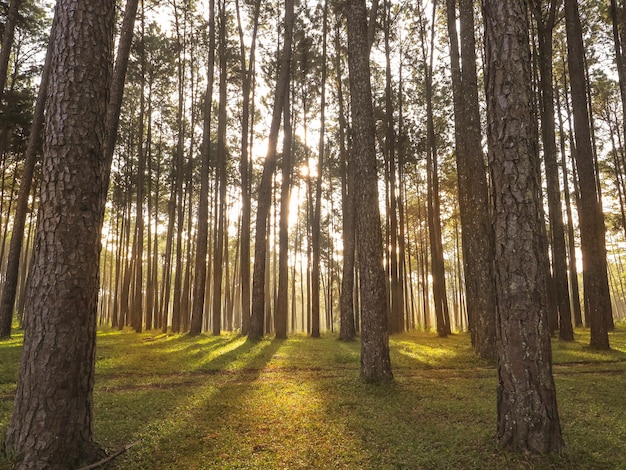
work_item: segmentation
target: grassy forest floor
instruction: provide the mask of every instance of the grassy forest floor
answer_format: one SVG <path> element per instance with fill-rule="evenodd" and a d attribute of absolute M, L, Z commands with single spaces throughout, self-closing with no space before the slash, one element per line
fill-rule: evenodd
<path fill-rule="evenodd" d="M 97 440 L 111 452 L 138 440 L 138 444 L 116 459 L 109 469 L 296 469 L 301 468 L 402 469 L 626 469 L 626 324 L 611 334 L 612 352 L 600 352 L 588 349 L 588 330 L 576 330 L 577 341 L 569 344 L 553 339 L 554 367 L 561 421 L 567 449 L 562 455 L 536 456 L 499 451 L 495 441 L 496 369 L 473 355 L 468 334 L 457 334 L 443 340 L 432 334 L 414 332 L 391 337 L 391 353 L 396 383 L 391 385 L 366 385 L 359 380 L 359 343 L 342 343 L 330 336 L 315 340 L 302 336 L 251 343 L 236 335 L 190 337 L 149 332 L 141 334 L 102 330 L 98 334 L 94 429 Z M 17 331 L 13 340 L 0 342 L 0 433 L 3 437 L 10 416 L 16 385 L 21 338 Z M 0 469 L 9 469 L 9 463 L 0 459 Z"/>

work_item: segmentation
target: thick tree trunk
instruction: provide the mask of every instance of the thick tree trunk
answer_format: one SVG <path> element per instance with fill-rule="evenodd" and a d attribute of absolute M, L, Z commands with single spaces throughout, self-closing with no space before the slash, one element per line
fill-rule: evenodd
<path fill-rule="evenodd" d="M 349 0 L 346 5 L 348 33 L 349 73 L 354 151 L 352 155 L 354 159 L 355 180 L 360 181 L 355 187 L 355 206 L 358 260 L 361 301 L 361 377 L 368 382 L 393 381 L 389 352 L 387 302 L 383 261 L 383 241 L 379 209 L 375 145 L 375 132 L 370 78 L 369 53 L 365 0 Z"/>
<path fill-rule="evenodd" d="M 93 440 L 92 430 L 96 316 L 99 282 L 99 263 L 107 177 L 103 152 L 107 106 L 111 76 L 115 2 L 111 0 L 84 1 L 60 0 L 57 7 L 57 33 L 55 37 L 47 105 L 40 215 L 31 286 L 27 300 L 24 343 L 14 409 L 6 436 L 6 449 L 20 459 L 17 469 L 63 469 L 79 467 L 103 454 Z"/>
<path fill-rule="evenodd" d="M 489 167 L 493 184 L 495 247 L 495 266 L 498 314 L 497 319 L 498 385 L 498 442 L 503 448 L 541 453 L 561 451 L 563 445 L 557 408 L 556 393 L 551 368 L 551 351 L 547 323 L 547 303 L 545 277 L 541 255 L 541 224 L 539 215 L 538 182 L 533 164 L 537 141 L 533 125 L 528 14 L 526 2 L 515 0 L 488 0 L 484 2 L 486 66 L 486 81 L 489 149 Z"/>

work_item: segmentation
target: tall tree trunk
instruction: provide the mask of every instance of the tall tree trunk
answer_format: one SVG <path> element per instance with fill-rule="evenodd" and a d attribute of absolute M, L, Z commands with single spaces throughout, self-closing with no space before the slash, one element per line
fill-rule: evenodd
<path fill-rule="evenodd" d="M 548 14 L 545 19 L 541 0 L 535 0 L 533 4 L 533 12 L 537 25 L 537 30 L 539 45 L 539 58 L 541 97 L 542 101 L 540 107 L 542 136 L 546 177 L 552 253 L 552 270 L 554 274 L 555 292 L 559 318 L 560 339 L 568 341 L 574 340 L 572 323 L 567 272 L 567 259 L 564 227 L 560 197 L 561 193 L 558 171 L 555 126 L 554 101 L 552 70 L 553 48 L 552 34 L 555 22 L 557 4 L 555 0 L 550 0 Z"/>
<path fill-rule="evenodd" d="M 444 337 L 451 333 L 447 295 L 441 228 L 439 192 L 439 183 L 436 138 L 434 127 L 433 98 L 433 74 L 434 44 L 436 9 L 436 3 L 433 2 L 429 52 L 426 54 L 424 22 L 422 20 L 421 35 L 423 58 L 423 63 L 425 71 L 425 94 L 427 113 L 427 134 L 426 138 L 427 166 L 427 200 L 429 237 L 431 249 L 431 273 L 433 281 L 433 297 L 435 305 L 436 324 L 438 335 Z"/>
<path fill-rule="evenodd" d="M 397 247 L 398 243 L 397 191 L 396 182 L 396 158 L 393 99 L 392 94 L 392 76 L 390 51 L 391 5 L 389 0 L 384 0 L 384 33 L 385 57 L 385 155 L 389 173 L 389 216 L 390 246 L 388 251 L 390 274 L 390 301 L 389 324 L 390 333 L 398 333 L 402 331 L 404 326 L 403 318 L 404 314 L 400 288 L 399 272 Z"/>
<path fill-rule="evenodd" d="M 207 86 L 204 98 L 203 115 L 203 134 L 201 152 L 201 166 L 200 189 L 198 209 L 197 246 L 196 251 L 192 314 L 190 330 L 191 335 L 201 334 L 204 311 L 205 289 L 207 277 L 208 220 L 209 212 L 209 203 L 208 199 L 209 191 L 210 159 L 210 139 L 215 55 L 215 0 L 209 0 L 209 40 Z"/>
<path fill-rule="evenodd" d="M 455 0 L 447 0 L 447 22 L 450 41 L 450 52 L 455 124 L 456 157 L 459 198 L 459 207 L 462 229 L 463 262 L 468 320 L 473 346 L 478 355 L 486 359 L 494 360 L 496 356 L 495 345 L 495 283 L 493 269 L 493 233 L 488 206 L 488 188 L 481 139 L 481 130 L 478 99 L 478 83 L 476 73 L 476 62 L 473 2 L 469 0 L 459 0 L 460 49 L 457 37 Z"/>
<path fill-rule="evenodd" d="M 96 329 L 101 235 L 108 180 L 103 156 L 108 98 L 112 67 L 115 1 L 85 1 L 61 0 L 57 4 L 55 37 L 48 92 L 40 214 L 31 285 L 26 308 L 24 343 L 14 409 L 7 432 L 5 444 L 10 453 L 22 457 L 16 468 L 38 468 L 61 469 L 77 467 L 95 460 L 103 453 L 93 439 L 92 427 Z"/>
<path fill-rule="evenodd" d="M 586 92 L 586 84 L 584 68 L 584 48 L 577 2 L 573 0 L 565 0 L 565 11 L 568 52 L 568 59 L 576 144 L 575 156 L 580 192 L 580 203 L 579 208 L 581 240 L 581 248 L 583 256 L 584 288 L 586 314 L 591 330 L 591 346 L 598 349 L 609 349 L 608 318 L 612 316 L 606 261 L 606 251 L 604 218 L 597 189 L 597 177 L 592 146 Z"/>
<path fill-rule="evenodd" d="M 226 15 L 224 2 L 220 2 L 218 8 L 220 16 L 219 43 L 220 76 L 217 145 L 217 157 L 216 166 L 218 190 L 217 212 L 216 216 L 218 223 L 215 239 L 213 262 L 213 292 L 212 331 L 213 335 L 219 335 L 221 331 L 221 325 L 222 311 L 221 307 L 222 297 L 224 239 L 226 230 L 225 224 L 226 186 L 227 182 L 226 167 L 227 150 L 226 145 L 226 131 L 227 69 L 226 46 Z"/>
<path fill-rule="evenodd" d="M 610 10 L 612 22 L 612 28 L 615 52 L 615 57 L 619 81 L 620 95 L 622 107 L 622 128 L 626 136 L 626 58 L 624 54 L 624 43 L 626 36 L 625 12 L 622 0 L 618 8 L 617 0 L 610 0 Z"/>
<path fill-rule="evenodd" d="M 354 184 L 352 180 L 352 174 L 353 164 L 348 161 L 354 159 L 349 157 L 346 147 L 346 139 L 345 132 L 347 127 L 345 116 L 343 93 L 343 83 L 341 61 L 340 15 L 337 11 L 335 36 L 336 70 L 339 131 L 339 139 L 341 166 L 342 207 L 343 221 L 342 227 L 343 243 L 343 259 L 340 304 L 340 332 L 339 339 L 345 341 L 353 341 L 356 337 L 354 302 L 355 238 L 354 223 Z"/>
<path fill-rule="evenodd" d="M 486 0 L 483 6 L 485 22 L 486 81 L 489 152 L 489 167 L 493 184 L 495 247 L 495 265 L 498 314 L 497 319 L 498 385 L 498 442 L 504 448 L 538 453 L 557 452 L 563 448 L 551 363 L 551 350 L 547 324 L 547 303 L 545 277 L 541 255 L 542 239 L 539 209 L 537 173 L 533 167 L 535 149 L 538 143 L 533 124 L 528 14 L 526 2 L 514 0 Z"/>
<path fill-rule="evenodd" d="M 368 382 L 393 381 L 389 352 L 387 301 L 383 263 L 383 241 L 378 199 L 375 145 L 375 128 L 374 124 L 369 61 L 369 46 L 367 38 L 367 24 L 365 0 L 349 0 L 346 4 L 348 33 L 349 71 L 354 153 L 353 151 L 355 178 L 361 184 L 355 185 L 355 203 L 357 243 L 361 305 L 361 377 Z"/>
<path fill-rule="evenodd" d="M 268 217 L 270 212 L 272 195 L 272 181 L 276 166 L 276 157 L 278 136 L 285 98 L 289 85 L 291 51 L 294 17 L 294 0 L 286 0 L 285 7 L 285 21 L 284 42 L 279 67 L 271 125 L 268 140 L 268 148 L 258 193 L 257 211 L 255 233 L 255 247 L 253 281 L 252 298 L 252 312 L 248 337 L 253 340 L 260 339 L 264 333 L 265 307 L 265 272 L 268 267 L 266 263 Z"/>
<path fill-rule="evenodd" d="M 7 263 L 5 280 L 0 303 L 0 339 L 9 338 L 11 334 L 11 328 L 17 288 L 20 264 L 20 256 L 22 249 L 26 218 L 28 210 L 28 204 L 38 152 L 41 144 L 46 96 L 49 80 L 55 29 L 54 23 L 51 30 L 51 38 L 49 42 L 31 127 L 28 144 L 24 160 L 24 164 L 14 219 Z"/>
<path fill-rule="evenodd" d="M 568 178 L 565 133 L 561 111 L 560 94 L 557 90 L 556 96 L 556 107 L 558 110 L 558 117 L 560 141 L 561 163 L 563 182 L 563 197 L 565 204 L 567 223 L 567 239 L 568 271 L 569 283 L 571 291 L 571 303 L 573 310 L 574 324 L 577 328 L 583 326 L 577 269 L 576 264 L 576 256 L 575 237 L 573 223 L 570 192 Z"/>
<path fill-rule="evenodd" d="M 183 235 L 185 210 L 183 185 L 185 173 L 185 154 L 184 149 L 185 133 L 185 121 L 184 117 L 186 96 L 184 87 L 186 74 L 186 67 L 185 58 L 187 43 L 186 31 L 187 25 L 187 10 L 183 4 L 182 26 L 177 2 L 173 1 L 174 15 L 178 54 L 177 62 L 178 88 L 177 127 L 177 135 L 174 194 L 176 209 L 176 248 L 174 274 L 173 307 L 172 316 L 172 331 L 176 333 L 180 332 L 182 316 L 187 313 L 181 312 L 182 284 L 184 269 L 183 262 Z"/>
<path fill-rule="evenodd" d="M 145 67 L 146 63 L 144 43 L 144 29 L 143 0 L 142 1 L 141 40 L 140 49 L 140 97 L 138 145 L 137 149 L 138 161 L 135 230 L 135 237 L 136 236 L 134 293 L 132 302 L 131 315 L 132 326 L 137 333 L 141 332 L 143 328 L 143 264 L 144 242 L 144 186 L 146 166 L 146 162 L 144 145 L 145 123 Z M 133 25 L 137 9 L 137 2 L 134 2 L 134 11 L 128 13 L 132 15 Z"/>
<path fill-rule="evenodd" d="M 288 309 L 288 273 L 289 241 L 288 237 L 290 194 L 291 188 L 292 158 L 292 145 L 293 133 L 291 119 L 291 111 L 289 89 L 285 98 L 284 111 L 284 133 L 282 163 L 282 175 L 280 205 L 279 236 L 278 286 L 274 323 L 275 333 L 277 339 L 287 339 Z"/>
<path fill-rule="evenodd" d="M 255 53 L 261 1 L 256 0 L 252 28 L 252 37 L 248 64 L 246 68 L 246 62 L 243 31 L 240 15 L 239 1 L 236 0 L 238 27 L 240 43 L 241 70 L 245 72 L 243 77 L 242 92 L 242 128 L 240 174 L 241 178 L 242 206 L 241 248 L 240 253 L 241 287 L 242 331 L 244 335 L 248 333 L 250 322 L 250 236 L 251 211 L 250 167 L 249 156 L 250 108 L 251 102 L 250 96 L 253 80 L 253 74 L 255 66 Z"/>
<path fill-rule="evenodd" d="M 13 47 L 15 29 L 19 18 L 19 9 L 23 0 L 11 0 L 9 4 L 2 40 L 2 43 L 0 51 L 0 102 L 4 95 L 4 90 L 7 80 L 10 58 Z"/>
<path fill-rule="evenodd" d="M 150 84 L 148 92 L 148 119 L 146 139 L 147 145 L 146 155 L 147 175 L 147 227 L 147 260 L 146 303 L 144 321 L 146 330 L 150 330 L 155 326 L 154 317 L 154 307 L 158 301 L 154 272 L 157 268 L 158 264 L 158 259 L 153 257 L 155 240 L 153 240 L 153 200 L 152 196 L 153 178 L 152 134 L 152 88 Z M 142 17 L 144 17 L 143 7 L 142 3 Z M 155 236 L 157 231 L 155 228 Z"/>
<path fill-rule="evenodd" d="M 312 315 L 311 336 L 315 338 L 320 336 L 320 263 L 321 208 L 322 186 L 325 151 L 325 123 L 326 101 L 326 87 L 327 65 L 326 59 L 327 53 L 327 32 L 328 0 L 325 0 L 323 9 L 322 44 L 322 66 L 320 88 L 321 86 L 320 113 L 320 132 L 318 150 L 317 175 L 315 190 L 315 204 L 313 213 L 312 228 L 312 251 L 313 255 L 312 276 Z"/>

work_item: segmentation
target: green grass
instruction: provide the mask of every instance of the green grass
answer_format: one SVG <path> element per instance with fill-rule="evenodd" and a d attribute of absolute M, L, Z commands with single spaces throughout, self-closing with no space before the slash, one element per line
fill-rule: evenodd
<path fill-rule="evenodd" d="M 535 456 L 499 451 L 495 441 L 496 368 L 475 357 L 465 333 L 444 339 L 426 333 L 408 333 L 391 338 L 395 383 L 390 385 L 368 385 L 359 380 L 359 343 L 342 343 L 329 336 L 316 340 L 301 336 L 251 343 L 236 335 L 190 337 L 181 335 L 102 331 L 98 335 L 94 430 L 98 441 L 111 452 L 136 441 L 140 443 L 115 460 L 112 469 L 293 469 L 302 468 L 403 469 L 626 469 L 626 325 L 611 334 L 612 352 L 599 352 L 588 348 L 588 330 L 578 330 L 576 343 L 553 342 L 554 368 L 562 427 L 568 449 L 561 455 Z M 21 339 L 18 335 L 12 341 L 0 342 L 0 434 L 6 429 L 15 392 Z M 0 460 L 0 469 L 9 469 L 9 463 Z"/>

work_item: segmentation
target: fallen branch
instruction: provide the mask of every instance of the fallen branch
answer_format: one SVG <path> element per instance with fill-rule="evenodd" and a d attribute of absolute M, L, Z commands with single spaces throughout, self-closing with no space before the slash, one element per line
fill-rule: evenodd
<path fill-rule="evenodd" d="M 119 450 L 99 461 L 84 467 L 82 467 L 78 470 L 89 470 L 97 468 L 111 461 L 127 451 L 141 442 L 139 440 L 125 446 Z"/>

